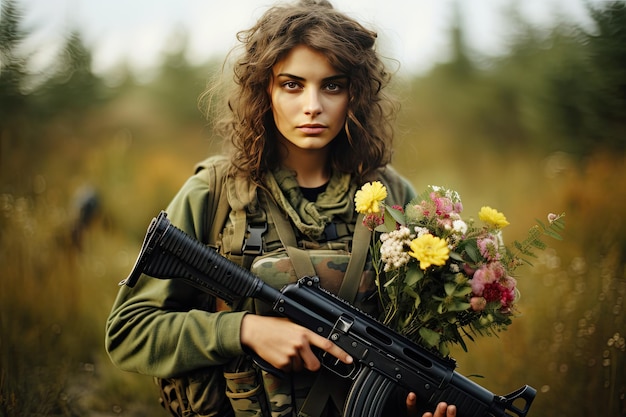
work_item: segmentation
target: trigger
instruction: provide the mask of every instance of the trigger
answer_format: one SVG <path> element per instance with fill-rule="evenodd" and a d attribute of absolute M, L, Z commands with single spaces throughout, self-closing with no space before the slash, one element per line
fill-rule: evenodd
<path fill-rule="evenodd" d="M 333 372 L 341 377 L 346 378 L 354 379 L 358 373 L 359 367 L 354 363 L 350 364 L 346 364 L 341 361 L 332 355 L 326 352 L 324 352 L 321 357 L 321 361 L 322 365 Z"/>

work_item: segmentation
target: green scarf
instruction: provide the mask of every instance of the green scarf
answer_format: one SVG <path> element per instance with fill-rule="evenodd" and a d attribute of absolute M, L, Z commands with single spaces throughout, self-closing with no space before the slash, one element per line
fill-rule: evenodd
<path fill-rule="evenodd" d="M 265 181 L 269 190 L 274 197 L 277 203 L 288 215 L 298 229 L 304 234 L 313 239 L 318 239 L 324 231 L 327 224 L 336 216 L 349 223 L 355 215 L 354 206 L 354 198 L 356 187 L 349 174 L 333 172 L 326 190 L 318 196 L 317 201 L 311 202 L 304 198 L 293 172 L 285 169 L 280 169 L 268 173 Z"/>

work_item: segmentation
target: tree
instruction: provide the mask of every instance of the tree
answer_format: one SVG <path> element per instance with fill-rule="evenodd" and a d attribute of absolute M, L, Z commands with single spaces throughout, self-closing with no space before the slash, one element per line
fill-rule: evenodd
<path fill-rule="evenodd" d="M 186 57 L 188 50 L 188 35 L 183 28 L 172 34 L 169 46 L 163 54 L 159 73 L 155 80 L 151 83 L 150 88 L 155 100 L 163 105 L 164 111 L 179 123 L 195 123 L 202 122 L 202 115 L 198 107 L 197 98 L 205 87 L 207 72 L 207 66 L 198 67 L 191 64 Z"/>
<path fill-rule="evenodd" d="M 27 33 L 21 29 L 22 13 L 14 0 L 6 0 L 1 3 L 0 12 L 0 176 L 3 182 L 19 176 L 16 172 L 20 162 L 11 156 L 13 150 L 24 140 L 25 132 L 21 129 L 29 103 L 24 89 L 29 76 L 28 69 L 28 57 L 23 56 L 21 49 Z"/>
<path fill-rule="evenodd" d="M 3 2 L 0 8 L 0 129 L 8 119 L 9 121 L 12 115 L 23 107 L 24 101 L 23 88 L 28 75 L 26 58 L 20 56 L 19 50 L 27 34 L 20 29 L 21 12 L 18 8 L 14 0 L 8 0 Z"/>
<path fill-rule="evenodd" d="M 626 150 L 625 122 L 626 106 L 626 30 L 626 3 L 619 1 L 603 3 L 600 7 L 589 9 L 595 27 L 589 31 L 578 28 L 576 39 L 576 50 L 570 48 L 570 53 L 563 59 L 558 71 L 553 71 L 549 76 L 547 91 L 551 101 L 547 114 L 550 119 L 545 124 L 557 127 L 557 132 L 564 136 L 566 149 L 582 157 L 599 148 L 619 152 Z"/>
<path fill-rule="evenodd" d="M 105 98 L 102 82 L 92 71 L 92 56 L 91 52 L 84 43 L 79 32 L 73 31 L 68 36 L 65 44 L 55 62 L 52 74 L 37 90 L 37 95 L 44 113 L 50 116 L 54 114 L 82 112 L 98 103 Z"/>

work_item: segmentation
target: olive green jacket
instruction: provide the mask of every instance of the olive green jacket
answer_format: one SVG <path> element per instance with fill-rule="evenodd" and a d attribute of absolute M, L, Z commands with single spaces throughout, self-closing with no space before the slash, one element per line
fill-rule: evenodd
<path fill-rule="evenodd" d="M 142 275 L 134 288 L 121 287 L 106 324 L 106 349 L 113 363 L 121 369 L 162 378 L 176 377 L 192 371 L 224 364 L 243 353 L 240 338 L 241 323 L 246 312 L 236 311 L 215 312 L 215 300 L 180 280 L 160 280 Z M 213 157 L 205 163 L 205 167 L 187 180 L 167 208 L 168 217 L 174 225 L 206 244 L 212 220 L 208 213 L 214 213 L 216 204 L 210 184 L 217 184 L 213 176 L 225 173 L 229 162 L 224 158 Z M 379 171 L 379 178 L 388 188 L 387 204 L 405 205 L 416 195 L 408 182 L 397 174 L 390 166 Z M 228 197 L 231 204 L 245 206 L 257 204 L 254 188 L 239 180 L 230 179 L 233 185 Z M 354 207 L 354 193 L 359 185 L 349 180 L 350 188 L 344 190 L 346 201 L 339 216 L 354 222 L 356 218 Z M 298 208 L 282 206 L 283 210 L 290 211 L 290 215 L 297 216 Z M 283 205 L 295 200 L 291 193 L 291 199 L 282 195 L 280 199 Z M 328 189 L 334 190 L 331 179 Z M 346 175 L 333 175 L 339 179 Z"/>

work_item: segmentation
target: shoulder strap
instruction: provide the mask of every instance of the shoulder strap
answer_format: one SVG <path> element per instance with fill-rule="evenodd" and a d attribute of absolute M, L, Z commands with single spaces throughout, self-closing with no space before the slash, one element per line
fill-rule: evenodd
<path fill-rule="evenodd" d="M 343 282 L 338 293 L 339 297 L 352 303 L 354 301 L 359 288 L 362 274 L 364 269 L 368 254 L 371 237 L 371 232 L 363 223 L 364 216 L 360 213 L 356 222 L 355 229 L 352 241 L 352 247 L 350 259 L 348 263 Z"/>
<path fill-rule="evenodd" d="M 219 165 L 215 163 L 209 163 L 211 158 L 196 165 L 195 172 L 197 174 L 204 170 L 206 173 L 205 177 L 210 191 L 209 196 L 210 200 L 207 205 L 207 220 L 209 227 L 207 238 L 207 244 L 213 247 L 218 246 L 219 236 L 222 232 L 231 209 L 227 197 L 227 180 L 228 176 L 225 165 Z"/>
<path fill-rule="evenodd" d="M 298 248 L 296 238 L 292 227 L 286 217 L 282 214 L 271 196 L 266 199 L 270 215 L 274 223 L 278 235 L 284 247 L 287 251 L 294 268 L 297 277 L 312 276 L 316 275 L 315 269 L 309 256 L 305 251 Z"/>

